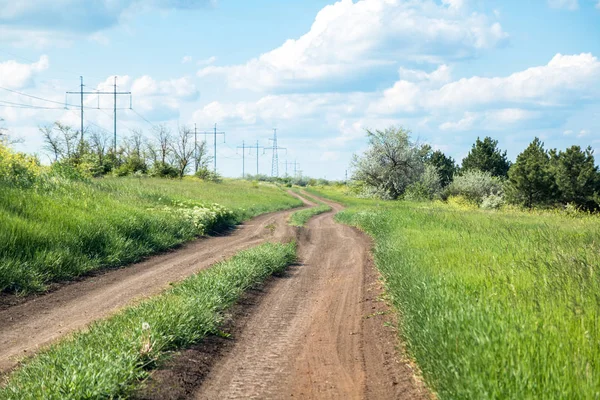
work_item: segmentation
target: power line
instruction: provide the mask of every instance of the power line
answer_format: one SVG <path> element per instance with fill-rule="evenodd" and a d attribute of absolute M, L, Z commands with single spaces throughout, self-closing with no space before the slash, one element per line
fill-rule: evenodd
<path fill-rule="evenodd" d="M 0 100 L 0 103 L 4 103 L 4 106 L 7 107 L 21 108 L 28 109 L 36 109 L 55 110 L 64 110 L 64 108 L 60 107 L 49 107 L 32 105 L 28 104 L 18 103 L 2 100 Z"/>
<path fill-rule="evenodd" d="M 56 104 L 58 104 L 65 107 L 70 106 L 77 107 L 79 106 L 69 104 L 65 102 L 65 103 L 60 102 L 43 98 L 37 96 L 31 95 L 18 91 L 0 86 L 0 89 L 13 93 L 17 94 L 38 100 Z"/>
<path fill-rule="evenodd" d="M 149 124 L 154 128 L 157 126 L 151 122 L 142 115 L 139 113 L 134 109 L 133 108 L 129 108 L 129 110 L 130 110 L 136 114 L 136 115 Z"/>

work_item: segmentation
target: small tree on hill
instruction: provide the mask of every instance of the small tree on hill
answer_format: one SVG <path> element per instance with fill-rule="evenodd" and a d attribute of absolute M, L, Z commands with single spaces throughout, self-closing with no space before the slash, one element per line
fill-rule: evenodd
<path fill-rule="evenodd" d="M 462 169 L 466 171 L 469 170 L 478 170 L 484 172 L 489 172 L 493 176 L 502 177 L 506 177 L 510 167 L 510 163 L 507 158 L 507 151 L 502 152 L 497 146 L 498 141 L 486 136 L 483 141 L 478 138 L 467 156 L 462 160 Z"/>
<path fill-rule="evenodd" d="M 509 171 L 508 197 L 511 202 L 525 206 L 530 208 L 537 205 L 550 203 L 556 199 L 556 192 L 557 190 L 552 170 L 548 153 L 544 148 L 544 144 L 536 137 L 532 143 L 517 157 L 516 163 L 512 165 Z"/>
<path fill-rule="evenodd" d="M 428 161 L 428 165 L 429 164 L 436 168 L 440 178 L 440 183 L 442 187 L 445 187 L 452 181 L 453 177 L 457 170 L 455 160 L 447 156 L 442 152 L 438 150 L 433 152 L 431 156 Z"/>
<path fill-rule="evenodd" d="M 427 154 L 426 148 L 415 143 L 410 140 L 410 132 L 400 127 L 391 127 L 383 131 L 367 131 L 369 143 L 369 148 L 361 157 L 355 155 L 352 161 L 352 167 L 354 171 L 353 179 L 361 182 L 374 194 L 384 198 L 395 199 L 402 195 L 409 185 L 419 180 L 423 173 Z"/>

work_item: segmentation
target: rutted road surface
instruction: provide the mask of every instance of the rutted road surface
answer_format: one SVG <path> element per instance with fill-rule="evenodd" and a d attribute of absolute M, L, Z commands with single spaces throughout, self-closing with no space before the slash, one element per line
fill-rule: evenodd
<path fill-rule="evenodd" d="M 139 395 L 138 399 L 170 399 L 189 398 L 214 400 L 219 399 L 425 399 L 431 397 L 407 362 L 399 358 L 397 333 L 383 324 L 394 317 L 381 298 L 382 288 L 369 254 L 371 242 L 364 234 L 353 228 L 335 223 L 333 219 L 334 211 L 316 217 L 298 231 L 298 249 L 300 264 L 291 267 L 283 277 L 276 277 L 235 310 L 231 326 L 226 328 L 232 339 L 210 339 L 195 348 L 183 352 L 161 370 L 157 371 Z M 336 212 L 342 208 L 337 204 L 328 202 Z"/>
<path fill-rule="evenodd" d="M 267 241 L 280 241 L 293 238 L 294 230 L 287 225 L 287 220 L 293 209 L 259 216 L 241 225 L 228 235 L 200 239 L 186 244 L 176 250 L 149 258 L 148 260 L 64 286 L 56 291 L 36 297 L 15 306 L 0 310 L 0 373 L 9 370 L 17 364 L 19 358 L 32 354 L 40 348 L 71 332 L 81 329 L 91 322 L 110 315 L 127 305 L 146 297 L 158 294 L 167 288 L 170 283 L 180 281 L 197 272 L 240 251 Z"/>

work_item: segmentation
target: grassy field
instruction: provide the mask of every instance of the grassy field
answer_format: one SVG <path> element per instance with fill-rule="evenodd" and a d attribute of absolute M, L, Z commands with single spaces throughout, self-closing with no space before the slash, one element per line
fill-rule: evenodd
<path fill-rule="evenodd" d="M 268 243 L 240 253 L 234 257 L 187 279 L 163 294 L 126 310 L 107 320 L 93 324 L 89 329 L 57 344 L 29 360 L 9 377 L 8 385 L 0 390 L 0 399 L 47 399 L 126 398 L 168 352 L 197 342 L 208 334 L 217 334 L 224 310 L 235 302 L 246 289 L 262 281 L 272 274 L 280 272 L 295 260 L 295 244 L 272 244 Z"/>
<path fill-rule="evenodd" d="M 294 191 L 315 204 L 316 206 L 294 212 L 290 217 L 289 222 L 290 225 L 299 227 L 303 226 L 314 216 L 330 211 L 331 207 L 322 202 L 315 199 L 307 195 L 301 191 L 293 188 Z"/>
<path fill-rule="evenodd" d="M 388 292 L 401 317 L 400 331 L 430 387 L 443 399 L 600 399 L 600 218 L 596 216 L 570 216 L 550 213 L 494 212 L 461 209 L 440 203 L 387 202 L 353 199 L 342 195 L 340 191 L 324 190 L 323 194 L 352 206 L 337 216 L 339 221 L 358 226 L 375 237 L 375 262 L 385 278 Z"/>
<path fill-rule="evenodd" d="M 27 292 L 43 290 L 49 282 L 69 279 L 99 268 L 116 267 L 136 261 L 143 257 L 175 246 L 216 229 L 239 222 L 262 213 L 298 206 L 302 203 L 277 187 L 242 181 L 226 181 L 222 183 L 210 183 L 193 179 L 173 180 L 142 178 L 109 178 L 80 182 L 53 178 L 31 188 L 18 188 L 0 184 L 0 292 Z"/>

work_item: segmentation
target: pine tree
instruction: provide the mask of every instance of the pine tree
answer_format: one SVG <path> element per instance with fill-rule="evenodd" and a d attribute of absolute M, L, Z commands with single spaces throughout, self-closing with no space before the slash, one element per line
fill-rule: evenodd
<path fill-rule="evenodd" d="M 428 161 L 429 164 L 436 168 L 438 173 L 440 176 L 440 182 L 442 187 L 446 187 L 452 180 L 457 168 L 454 159 L 447 156 L 442 152 L 438 150 L 433 152 Z"/>
<path fill-rule="evenodd" d="M 488 172 L 497 177 L 506 177 L 510 167 L 510 163 L 507 158 L 507 151 L 502 152 L 498 147 L 497 149 L 498 141 L 486 136 L 482 142 L 478 137 L 467 157 L 462 160 L 462 170 L 479 170 L 483 172 Z"/>
<path fill-rule="evenodd" d="M 531 208 L 536 205 L 546 204 L 551 202 L 556 198 L 557 192 L 549 156 L 548 152 L 543 148 L 544 144 L 536 137 L 532 143 L 517 157 L 516 163 L 511 166 L 508 173 L 509 179 L 508 198 L 513 202 Z"/>
<path fill-rule="evenodd" d="M 571 203 L 587 209 L 592 209 L 598 206 L 594 199 L 595 194 L 599 188 L 599 184 L 600 174 L 596 166 L 591 146 L 582 151 L 580 146 L 574 145 L 564 151 L 556 152 L 555 150 L 551 152 L 551 161 L 556 179 L 556 183 L 560 193 L 560 198 L 563 203 Z"/>

